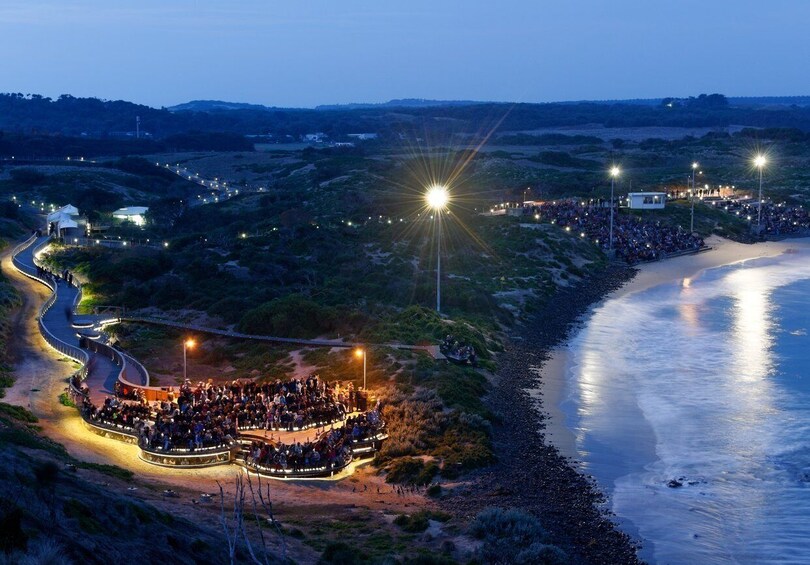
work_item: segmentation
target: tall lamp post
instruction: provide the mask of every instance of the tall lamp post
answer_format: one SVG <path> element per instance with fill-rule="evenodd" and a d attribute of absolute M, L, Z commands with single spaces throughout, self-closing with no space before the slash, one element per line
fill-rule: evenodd
<path fill-rule="evenodd" d="M 766 163 L 766 159 L 764 155 L 760 154 L 755 157 L 754 162 L 755 166 L 759 169 L 759 189 L 758 204 L 757 227 L 758 234 L 761 230 L 761 221 L 762 199 L 763 171 L 763 169 Z"/>
<path fill-rule="evenodd" d="M 366 388 L 367 364 L 367 352 L 365 348 L 358 348 L 355 350 L 355 354 L 358 358 L 362 356 L 363 362 L 363 389 L 365 392 Z"/>
<path fill-rule="evenodd" d="M 425 196 L 428 207 L 434 211 L 437 224 L 437 280 L 436 303 L 436 311 L 440 314 L 441 300 L 441 214 L 449 200 L 449 194 L 446 186 L 440 185 L 432 185 L 429 189 Z"/>
<path fill-rule="evenodd" d="M 187 350 L 193 349 L 196 344 L 193 339 L 190 338 L 183 341 L 183 377 L 185 381 L 187 377 Z"/>
<path fill-rule="evenodd" d="M 699 165 L 697 162 L 692 162 L 692 169 L 691 190 L 690 194 L 691 204 L 690 229 L 690 233 L 694 233 L 694 196 L 696 184 L 695 183 L 695 177 L 696 171 Z"/>
<path fill-rule="evenodd" d="M 618 166 L 613 166 L 610 171 L 611 181 L 610 213 L 609 243 L 609 250 L 613 250 L 613 245 L 614 239 L 613 235 L 614 215 L 614 185 L 616 177 L 620 174 L 620 170 Z"/>

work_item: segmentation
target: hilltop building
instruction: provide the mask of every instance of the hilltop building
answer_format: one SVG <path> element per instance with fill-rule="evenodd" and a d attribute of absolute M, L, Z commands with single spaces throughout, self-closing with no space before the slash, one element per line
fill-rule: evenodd
<path fill-rule="evenodd" d="M 666 193 L 662 192 L 630 192 L 627 197 L 627 201 L 629 209 L 639 209 L 643 210 L 648 209 L 664 209 L 666 200 Z"/>
<path fill-rule="evenodd" d="M 140 227 L 146 223 L 146 219 L 145 216 L 148 211 L 148 207 L 140 206 L 131 206 L 127 207 L 121 208 L 113 212 L 113 218 L 123 221 L 128 221 Z"/>

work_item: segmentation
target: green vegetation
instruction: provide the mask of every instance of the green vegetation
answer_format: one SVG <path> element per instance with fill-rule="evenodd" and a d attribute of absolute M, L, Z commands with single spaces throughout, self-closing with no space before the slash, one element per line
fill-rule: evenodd
<path fill-rule="evenodd" d="M 126 481 L 131 481 L 134 477 L 134 473 L 127 469 L 122 468 L 118 466 L 109 464 L 101 464 L 89 462 L 83 462 L 76 462 L 77 467 L 85 469 L 94 470 L 114 478 Z"/>
<path fill-rule="evenodd" d="M 426 464 L 422 459 L 411 457 L 404 457 L 392 461 L 387 467 L 386 482 L 403 484 L 428 485 L 439 472 L 439 467 L 433 462 Z"/>
<path fill-rule="evenodd" d="M 9 349 L 9 334 L 11 330 L 10 317 L 10 312 L 20 304 L 20 298 L 18 294 L 2 272 L 0 272 L 0 353 L 0 386 L 0 398 L 5 397 L 5 388 L 12 386 L 14 380 L 11 374 L 11 369 L 7 357 Z M 0 247 L 5 247 L 4 243 Z"/>
<path fill-rule="evenodd" d="M 68 394 L 69 393 L 64 392 L 59 395 L 59 401 L 63 406 L 72 407 L 76 407 L 75 403 L 73 401 Z"/>
<path fill-rule="evenodd" d="M 486 563 L 510 563 L 530 565 L 540 564 L 553 565 L 569 563 L 565 553 L 554 545 L 550 544 L 548 535 L 535 517 L 519 510 L 492 508 L 480 513 L 469 527 L 470 534 L 483 542 L 479 552 L 480 559 Z"/>
<path fill-rule="evenodd" d="M 440 522 L 445 522 L 450 519 L 449 515 L 445 513 L 428 510 L 422 510 L 411 515 L 401 514 L 394 519 L 394 524 L 400 527 L 403 531 L 413 533 L 419 533 L 425 531 L 429 526 L 429 521 L 432 520 Z"/>
<path fill-rule="evenodd" d="M 362 343 L 435 344 L 449 334 L 477 349 L 479 368 L 440 364 L 423 353 L 369 345 L 367 381 L 375 397 L 383 399 L 390 438 L 373 461 L 390 484 L 430 485 L 429 496 L 442 496 L 441 482 L 494 462 L 492 427 L 498 420 L 486 401 L 503 338 L 564 286 L 584 279 L 607 266 L 604 254 L 586 241 L 528 217 L 486 217 L 479 214 L 499 202 L 566 197 L 597 198 L 608 196 L 607 163 L 616 162 L 623 168 L 617 192 L 683 186 L 691 162 L 698 159 L 705 173 L 700 182 L 750 187 L 754 178 L 745 161 L 752 147 L 779 144 L 780 165 L 767 173 L 770 193 L 793 202 L 807 202 L 809 135 L 787 128 L 708 132 L 701 137 L 643 136 L 638 126 L 716 127 L 732 123 L 764 125 L 810 124 L 810 111 L 801 108 L 767 111 L 733 108 L 714 96 L 674 102 L 673 107 L 583 104 L 514 106 L 482 152 L 472 154 L 455 148 L 470 142 L 465 133 L 481 131 L 482 116 L 506 107 L 407 108 L 398 117 L 379 107 L 363 111 L 362 130 L 380 130 L 380 141 L 352 148 L 301 148 L 254 153 L 242 135 L 248 124 L 281 136 L 323 130 L 336 139 L 358 129 L 358 114 L 342 110 L 259 113 L 251 108 L 237 115 L 209 114 L 211 130 L 190 134 L 182 127 L 187 115 L 137 109 L 174 138 L 123 145 L 109 142 L 106 154 L 131 154 L 104 162 L 10 166 L 0 182 L 0 235 L 20 235 L 28 217 L 15 200 L 77 205 L 96 224 L 113 224 L 108 234 L 169 245 L 126 249 L 56 247 L 47 260 L 54 269 L 70 268 L 89 280 L 84 306 L 109 305 L 250 333 L 302 338 L 341 338 Z M 413 541 L 442 516 L 426 511 L 396 517 L 391 528 L 378 528 L 366 510 L 285 526 L 286 535 L 321 552 L 321 562 L 383 561 L 397 554 L 405 562 L 445 562 L 443 557 L 426 557 Z M 361 362 L 348 350 L 304 349 L 199 336 L 193 362 L 221 378 L 276 379 L 290 375 L 298 359 L 327 380 L 362 382 Z M 480 561 L 555 563 L 566 559 L 534 517 L 514 510 L 482 512 L 469 531 L 481 541 Z M 161 378 L 175 376 L 180 332 L 147 326 L 123 325 L 113 329 L 121 343 Z M 22 461 L 34 456 L 72 462 L 62 447 L 37 435 L 31 414 L 0 403 L 0 445 Z M 0 96 L 0 120 L 7 120 L 25 105 L 36 109 L 30 120 L 65 121 L 66 110 L 89 106 L 110 114 L 101 129 L 113 125 L 124 110 L 111 104 L 63 97 L 56 101 Z M 436 222 L 422 207 L 422 189 L 429 179 L 453 177 L 453 204 L 442 224 L 442 315 L 435 313 Z M 264 187 L 214 205 L 199 205 L 207 191 L 153 164 L 155 160 L 176 162 L 208 178 L 219 177 L 236 186 Z M 0 140 L 0 150 L 26 145 L 29 154 L 57 156 L 71 148 L 100 152 L 99 140 L 30 138 L 11 133 Z M 21 532 L 22 543 L 0 535 L 2 548 L 21 552 L 38 530 L 28 509 L 5 501 L 0 493 L 0 531 Z M 743 221 L 700 203 L 695 208 L 696 231 L 744 239 L 748 233 Z M 141 504 L 113 504 L 121 518 L 143 530 L 177 527 L 181 521 Z M 70 492 L 58 507 L 75 530 L 94 535 L 107 518 L 86 518 L 85 499 Z M 154 538 L 174 552 L 216 553 L 210 536 L 161 534 Z M 19 484 L 65 489 L 61 469 L 33 463 Z M 121 205 L 150 205 L 149 226 L 114 225 L 109 213 Z M 687 227 L 690 219 L 689 203 L 676 202 L 660 212 L 644 212 L 644 218 Z M 542 131 L 547 127 L 599 123 L 616 132 L 616 139 Z M 0 346 L 5 352 L 8 316 L 19 300 L 4 279 L 0 282 Z M 417 129 L 410 121 L 428 128 L 435 147 L 418 156 L 402 149 Z M 132 481 L 132 472 L 115 466 L 73 462 L 77 469 L 103 473 L 107 480 Z M 164 148 L 235 149 L 240 153 L 195 153 L 131 157 Z M 0 364 L 0 391 L 12 382 L 7 366 Z M 74 132 L 73 122 L 52 130 Z"/>
<path fill-rule="evenodd" d="M 38 418 L 28 410 L 22 407 L 1 402 L 0 403 L 0 420 L 7 421 L 8 418 L 12 418 L 27 423 L 34 423 L 38 422 Z"/>

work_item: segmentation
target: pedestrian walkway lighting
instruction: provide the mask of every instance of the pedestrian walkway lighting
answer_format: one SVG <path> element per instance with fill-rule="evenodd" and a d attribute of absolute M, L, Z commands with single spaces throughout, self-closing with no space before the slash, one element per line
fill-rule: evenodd
<path fill-rule="evenodd" d="M 699 165 L 697 162 L 693 162 L 692 165 L 691 191 L 690 194 L 691 205 L 690 226 L 690 233 L 694 232 L 694 196 L 696 184 L 695 183 L 695 175 Z"/>
<path fill-rule="evenodd" d="M 436 303 L 436 310 L 439 314 L 441 305 L 441 214 L 449 202 L 449 195 L 447 187 L 443 185 L 433 184 L 428 190 L 425 196 L 426 202 L 429 208 L 434 211 L 437 229 L 437 280 Z"/>
<path fill-rule="evenodd" d="M 355 351 L 355 356 L 363 359 L 363 389 L 365 392 L 366 388 L 367 364 L 367 353 L 365 348 L 360 348 L 358 347 Z"/>
<path fill-rule="evenodd" d="M 761 220 L 762 198 L 763 170 L 763 169 L 766 164 L 766 157 L 762 154 L 758 154 L 754 160 L 754 164 L 759 170 L 759 190 L 757 224 L 758 232 L 761 228 Z"/>
<path fill-rule="evenodd" d="M 183 341 L 183 373 L 184 381 L 187 377 L 187 350 L 195 348 L 196 343 L 193 339 L 189 338 Z"/>
<path fill-rule="evenodd" d="M 616 177 L 618 177 L 620 173 L 619 167 L 614 165 L 610 170 L 611 182 L 610 212 L 609 244 L 609 250 L 613 250 L 613 243 L 614 239 L 613 235 L 614 215 L 614 185 Z"/>

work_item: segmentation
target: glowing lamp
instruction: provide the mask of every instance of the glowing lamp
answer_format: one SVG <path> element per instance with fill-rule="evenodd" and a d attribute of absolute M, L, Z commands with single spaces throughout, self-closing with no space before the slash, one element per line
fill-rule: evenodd
<path fill-rule="evenodd" d="M 445 207 L 449 200 L 449 196 L 447 188 L 442 185 L 433 185 L 428 190 L 425 197 L 429 207 L 435 210 L 439 210 Z"/>

